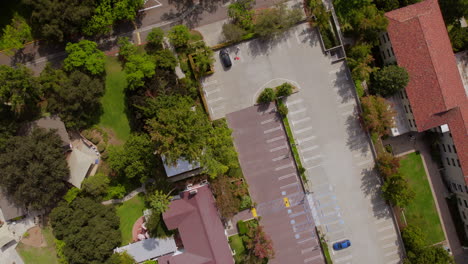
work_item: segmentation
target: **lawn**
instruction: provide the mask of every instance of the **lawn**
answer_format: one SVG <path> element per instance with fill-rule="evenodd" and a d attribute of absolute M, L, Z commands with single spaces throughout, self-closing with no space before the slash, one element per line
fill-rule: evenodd
<path fill-rule="evenodd" d="M 400 171 L 404 177 L 408 179 L 410 186 L 415 192 L 415 199 L 405 208 L 404 213 L 408 224 L 411 224 L 420 227 L 426 235 L 428 246 L 445 240 L 445 238 L 440 221 L 427 177 L 423 166 L 422 159 L 419 153 L 412 153 L 405 156 L 401 159 L 401 166 Z"/>
<path fill-rule="evenodd" d="M 133 198 L 127 201 L 122 204 L 116 206 L 117 214 L 120 219 L 120 224 L 119 228 L 121 232 L 122 236 L 122 246 L 132 242 L 132 230 L 133 226 L 137 219 L 143 216 L 143 210 L 145 209 L 144 198 L 142 195 L 138 195 Z"/>
<path fill-rule="evenodd" d="M 236 252 L 236 253 L 234 256 L 236 263 L 241 263 L 242 259 L 241 257 L 244 253 L 245 252 L 245 248 L 241 238 L 239 235 L 235 235 L 230 237 L 229 238 L 229 243 L 231 247 L 232 250 Z"/>
<path fill-rule="evenodd" d="M 124 141 L 128 139 L 130 132 L 130 128 L 129 121 L 125 112 L 125 95 L 124 91 L 127 84 L 125 74 L 123 71 L 120 63 L 116 57 L 106 56 L 106 88 L 105 93 L 101 100 L 103 107 L 103 113 L 100 119 L 99 126 L 106 128 L 112 129 L 119 140 Z"/>
<path fill-rule="evenodd" d="M 46 228 L 41 230 L 43 235 L 44 235 L 47 245 L 46 247 L 34 247 L 24 244 L 20 242 L 17 247 L 17 251 L 23 260 L 25 264 L 53 264 L 58 263 L 57 255 L 55 247 L 54 237 L 50 228 Z"/>

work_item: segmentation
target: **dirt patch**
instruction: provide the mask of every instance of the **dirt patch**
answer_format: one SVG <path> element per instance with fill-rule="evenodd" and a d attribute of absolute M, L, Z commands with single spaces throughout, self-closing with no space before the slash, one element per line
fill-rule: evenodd
<path fill-rule="evenodd" d="M 108 135 L 108 144 L 113 145 L 122 145 L 123 143 L 122 141 L 118 139 L 113 130 L 108 128 L 103 128 L 103 129 Z"/>
<path fill-rule="evenodd" d="M 38 248 L 47 246 L 47 243 L 42 233 L 40 228 L 36 226 L 32 228 L 27 231 L 28 236 L 23 238 L 21 241 L 23 244 L 34 247 Z"/>

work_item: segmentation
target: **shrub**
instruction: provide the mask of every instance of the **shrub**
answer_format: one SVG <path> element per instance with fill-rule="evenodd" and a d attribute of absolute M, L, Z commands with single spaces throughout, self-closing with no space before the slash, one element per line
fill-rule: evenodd
<path fill-rule="evenodd" d="M 306 170 L 303 166 L 299 166 L 298 169 L 299 172 L 302 176 L 304 174 Z"/>
<path fill-rule="evenodd" d="M 168 37 L 172 45 L 177 48 L 186 46 L 190 38 L 190 33 L 188 28 L 184 25 L 178 25 L 173 27 L 172 27 L 168 35 Z"/>
<path fill-rule="evenodd" d="M 242 197 L 241 204 L 240 203 L 241 210 L 242 210 L 246 209 L 251 208 L 252 204 L 252 200 L 251 200 L 250 196 L 246 195 Z"/>
<path fill-rule="evenodd" d="M 75 187 L 70 188 L 64 196 L 65 197 L 63 197 L 66 202 L 67 200 L 67 203 L 71 203 L 78 195 L 80 193 L 80 189 L 79 189 Z"/>
<path fill-rule="evenodd" d="M 129 58 L 128 57 L 136 53 L 137 49 L 135 45 L 132 45 L 134 44 L 130 42 L 128 37 L 119 37 L 117 43 L 119 47 L 119 58 L 125 61 Z"/>
<path fill-rule="evenodd" d="M 226 41 L 233 42 L 237 42 L 242 40 L 242 38 L 246 33 L 246 31 L 240 27 L 234 24 L 230 24 L 228 23 L 223 25 L 222 30 L 223 35 Z"/>
<path fill-rule="evenodd" d="M 126 190 L 124 186 L 120 184 L 116 186 L 113 186 L 109 187 L 107 192 L 107 196 L 112 198 L 113 199 L 120 199 L 124 197 L 126 193 Z"/>
<path fill-rule="evenodd" d="M 22 237 L 24 238 L 28 238 L 30 235 L 30 233 L 29 232 L 25 232 Z"/>
<path fill-rule="evenodd" d="M 151 32 L 148 35 L 147 39 L 148 45 L 151 50 L 157 50 L 163 47 L 162 46 L 162 45 L 164 37 L 164 31 L 160 28 L 153 28 Z"/>
<path fill-rule="evenodd" d="M 89 140 L 95 145 L 97 145 L 101 140 L 99 136 L 91 136 Z"/>
<path fill-rule="evenodd" d="M 100 153 L 103 153 L 106 149 L 106 145 L 105 143 L 101 141 L 101 142 L 98 143 L 97 148 Z"/>
<path fill-rule="evenodd" d="M 270 102 L 276 99 L 276 95 L 273 89 L 271 88 L 265 88 L 261 93 L 258 98 L 257 101 L 257 103 L 265 103 Z"/>
<path fill-rule="evenodd" d="M 85 178 L 82 184 L 82 188 L 86 193 L 90 194 L 95 197 L 98 197 L 102 195 L 107 191 L 110 181 L 108 177 L 103 173 L 98 173 L 96 174 Z"/>
<path fill-rule="evenodd" d="M 238 230 L 240 235 L 244 235 L 247 234 L 247 233 L 249 229 L 246 222 L 245 222 L 241 220 L 237 222 L 237 224 Z"/>
<path fill-rule="evenodd" d="M 393 95 L 399 91 L 405 88 L 409 81 L 409 75 L 406 69 L 402 67 L 395 65 L 389 65 L 375 72 L 372 76 L 372 80 L 370 88 L 371 93 L 380 95 L 384 97 L 388 97 Z"/>
<path fill-rule="evenodd" d="M 278 111 L 279 113 L 282 117 L 286 117 L 288 113 L 288 109 L 286 105 L 284 104 L 279 104 L 278 107 Z"/>
<path fill-rule="evenodd" d="M 293 87 L 289 82 L 288 84 L 287 82 L 280 85 L 275 88 L 276 92 L 276 96 L 278 97 L 287 96 L 291 95 L 293 91 Z"/>

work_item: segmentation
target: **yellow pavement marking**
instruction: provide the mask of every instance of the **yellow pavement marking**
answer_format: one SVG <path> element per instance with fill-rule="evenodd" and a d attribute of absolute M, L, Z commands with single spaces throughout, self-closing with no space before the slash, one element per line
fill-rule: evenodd
<path fill-rule="evenodd" d="M 283 198 L 283 199 L 285 207 L 290 207 L 290 203 L 288 198 L 286 197 Z"/>
<path fill-rule="evenodd" d="M 255 208 L 253 208 L 252 207 L 251 212 L 254 218 L 257 218 L 258 217 L 257 212 Z"/>

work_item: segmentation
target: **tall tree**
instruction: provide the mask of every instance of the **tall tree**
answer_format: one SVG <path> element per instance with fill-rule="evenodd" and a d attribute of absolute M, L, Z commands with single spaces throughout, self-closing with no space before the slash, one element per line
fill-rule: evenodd
<path fill-rule="evenodd" d="M 10 24 L 3 29 L 3 33 L 0 38 L 0 50 L 4 50 L 7 55 L 13 55 L 15 51 L 24 48 L 25 42 L 32 40 L 32 35 L 30 26 L 26 22 L 24 18 L 16 14 L 15 14 Z"/>
<path fill-rule="evenodd" d="M 103 74 L 105 70 L 104 66 L 105 62 L 105 57 L 104 53 L 97 48 L 97 43 L 87 40 L 82 40 L 77 43 L 68 43 L 66 47 L 66 51 L 68 55 L 64 62 L 64 69 L 68 71 L 79 70 L 86 71 L 94 75 L 99 75 Z"/>
<path fill-rule="evenodd" d="M 384 183 L 381 188 L 383 197 L 387 200 L 391 202 L 391 204 L 397 206 L 401 208 L 405 208 L 414 198 L 415 194 L 414 190 L 412 190 L 407 181 L 401 174 L 396 174 L 389 177 L 385 178 Z"/>
<path fill-rule="evenodd" d="M 32 71 L 23 65 L 19 65 L 15 68 L 4 65 L 0 65 L 0 103 L 9 106 L 12 111 L 16 113 L 21 113 L 27 106 L 31 106 L 39 101 L 41 96 L 41 91 Z"/>
<path fill-rule="evenodd" d="M 352 47 L 349 52 L 347 61 L 351 70 L 352 76 L 354 80 L 366 81 L 370 79 L 370 75 L 375 69 L 370 65 L 374 60 L 371 54 L 371 50 L 372 46 L 368 44 L 364 43 L 363 44 L 359 44 Z"/>
<path fill-rule="evenodd" d="M 170 198 L 169 194 L 165 194 L 162 190 L 155 190 L 154 192 L 148 195 L 147 199 L 149 204 L 152 209 L 152 213 L 159 214 L 157 215 L 164 213 L 169 207 L 170 202 Z"/>
<path fill-rule="evenodd" d="M 378 134 L 380 136 L 388 134 L 388 130 L 394 126 L 394 118 L 396 114 L 389 102 L 383 98 L 378 96 L 366 96 L 368 97 L 363 97 L 361 101 L 363 110 L 362 115 L 363 122 L 367 129 L 374 133 Z"/>
<path fill-rule="evenodd" d="M 147 46 L 151 52 L 153 52 L 161 49 L 162 47 L 163 42 L 164 38 L 164 31 L 160 28 L 153 28 L 151 32 L 148 34 L 147 39 Z"/>
<path fill-rule="evenodd" d="M 119 47 L 119 58 L 125 62 L 127 61 L 129 57 L 135 54 L 137 50 L 137 47 L 131 42 L 130 42 L 128 37 L 119 37 L 117 42 Z"/>
<path fill-rule="evenodd" d="M 169 40 L 174 47 L 179 48 L 184 47 L 187 45 L 190 38 L 190 33 L 188 28 L 184 25 L 177 25 L 173 27 L 172 27 L 168 34 L 168 36 Z"/>
<path fill-rule="evenodd" d="M 253 17 L 254 13 L 253 8 L 255 1 L 253 0 L 238 0 L 228 6 L 228 13 L 229 17 L 233 20 L 234 24 L 244 30 L 251 30 L 253 27 Z"/>
<path fill-rule="evenodd" d="M 286 30 L 290 27 L 298 22 L 302 19 L 302 10 L 295 8 L 289 10 L 285 4 L 281 4 L 271 8 L 263 9 L 256 17 L 254 29 L 255 33 L 264 38 L 273 37 L 282 32 Z"/>
<path fill-rule="evenodd" d="M 128 57 L 128 60 L 125 64 L 124 70 L 125 70 L 128 83 L 128 88 L 131 90 L 135 90 L 145 85 L 145 81 L 152 77 L 155 73 L 156 66 L 154 60 L 150 56 L 146 54 L 142 55 L 138 54 L 135 54 Z"/>
<path fill-rule="evenodd" d="M 383 96 L 384 97 L 388 97 L 393 95 L 399 91 L 405 88 L 409 81 L 409 75 L 405 68 L 394 65 L 390 65 L 384 67 L 378 71 L 374 72 L 372 80 L 370 89 L 371 93 Z"/>
<path fill-rule="evenodd" d="M 467 17 L 468 13 L 468 0 L 441 0 L 443 1 L 439 1 L 440 7 L 445 21 L 447 25 L 451 25 L 457 23 L 459 19 L 464 18 L 462 17 Z"/>
<path fill-rule="evenodd" d="M 167 70 L 174 71 L 174 70 L 177 65 L 177 60 L 173 53 L 169 50 L 168 49 L 164 49 L 156 52 L 154 56 L 156 67 Z"/>
<path fill-rule="evenodd" d="M 95 197 L 99 197 L 104 194 L 105 194 L 108 189 L 110 181 L 109 177 L 106 174 L 102 173 L 96 173 L 95 175 L 91 176 L 88 177 L 84 179 L 81 186 L 83 191 Z"/>
<path fill-rule="evenodd" d="M 121 241 L 121 235 L 119 229 L 119 220 L 114 207 L 109 206 L 105 206 L 88 198 L 82 198 L 78 197 L 71 204 L 63 203 L 51 212 L 50 218 L 54 234 L 56 238 L 65 242 L 64 253 L 68 260 L 69 264 L 100 264 L 105 263 L 113 253 L 113 249 L 120 245 Z"/>
<path fill-rule="evenodd" d="M 69 177 L 69 170 L 63 152 L 63 143 L 58 135 L 53 131 L 47 132 L 41 129 L 35 129 L 30 136 L 16 136 L 9 139 L 0 151 L 0 187 L 18 204 L 26 206 L 34 209 L 50 209 L 59 201 L 66 190 L 65 182 Z"/>
<path fill-rule="evenodd" d="M 386 12 L 396 9 L 400 7 L 400 4 L 398 0 L 374 0 L 374 2 L 377 8 Z"/>

